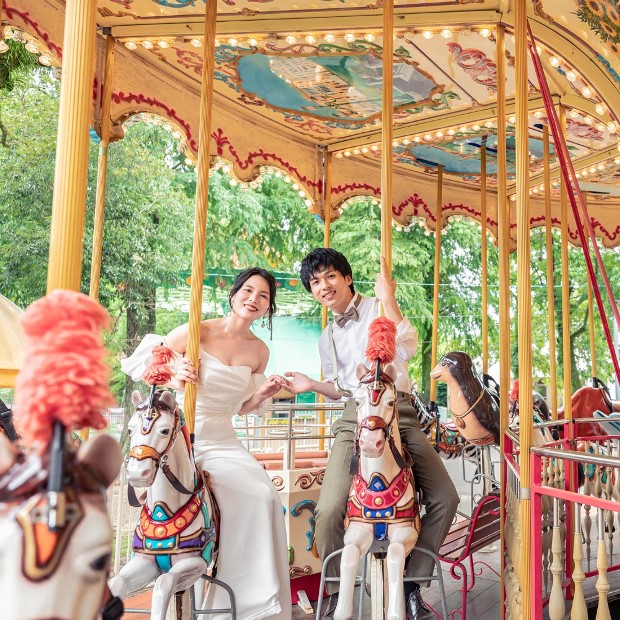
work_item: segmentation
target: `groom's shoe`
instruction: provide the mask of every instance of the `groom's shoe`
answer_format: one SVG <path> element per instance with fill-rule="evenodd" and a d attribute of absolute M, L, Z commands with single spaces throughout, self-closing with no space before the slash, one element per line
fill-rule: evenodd
<path fill-rule="evenodd" d="M 431 610 L 427 607 L 422 598 L 420 588 L 416 583 L 406 600 L 406 616 L 407 620 L 431 620 L 435 617 Z"/>
<path fill-rule="evenodd" d="M 338 593 L 333 593 L 335 594 L 330 595 L 329 600 L 328 598 L 327 608 L 323 616 L 324 619 L 332 619 L 338 602 Z"/>

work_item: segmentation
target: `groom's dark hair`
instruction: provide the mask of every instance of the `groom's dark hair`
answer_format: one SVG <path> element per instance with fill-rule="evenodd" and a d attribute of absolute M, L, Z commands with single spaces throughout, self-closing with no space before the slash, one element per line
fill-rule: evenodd
<path fill-rule="evenodd" d="M 346 257 L 341 253 L 331 248 L 316 248 L 309 253 L 301 262 L 300 275 L 301 281 L 308 292 L 311 292 L 310 280 L 316 273 L 324 271 L 329 268 L 336 270 L 344 277 L 348 276 L 353 277 L 351 267 Z M 356 293 L 352 282 L 349 286 L 352 293 Z"/>

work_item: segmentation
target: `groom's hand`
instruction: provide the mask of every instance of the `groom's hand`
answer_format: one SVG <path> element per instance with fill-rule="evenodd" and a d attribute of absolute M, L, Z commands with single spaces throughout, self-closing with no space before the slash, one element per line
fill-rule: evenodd
<path fill-rule="evenodd" d="M 298 394 L 310 391 L 314 391 L 314 381 L 304 374 L 299 372 L 289 372 L 284 372 L 284 377 L 288 378 L 288 384 L 287 389 L 294 394 Z"/>

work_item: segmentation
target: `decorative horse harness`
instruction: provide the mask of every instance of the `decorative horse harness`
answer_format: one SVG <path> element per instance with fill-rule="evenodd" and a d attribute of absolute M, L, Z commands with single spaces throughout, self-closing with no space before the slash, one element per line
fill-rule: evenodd
<path fill-rule="evenodd" d="M 196 483 L 193 490 L 188 490 L 180 481 L 169 467 L 167 453 L 173 445 L 181 428 L 181 417 L 178 407 L 172 409 L 158 399 L 157 405 L 154 404 L 154 395 L 152 391 L 149 399 L 138 406 L 138 410 L 147 405 L 146 411 L 140 414 L 142 425 L 141 434 L 148 435 L 151 431 L 157 418 L 161 417 L 160 408 L 165 408 L 174 418 L 173 428 L 166 446 L 163 451 L 159 452 L 150 446 L 143 444 L 131 448 L 129 456 L 141 460 L 148 458 L 153 459 L 157 468 L 162 471 L 175 490 L 182 494 L 190 496 L 187 502 L 173 514 L 169 514 L 166 506 L 158 501 L 152 509 L 145 500 L 133 538 L 133 547 L 135 551 L 156 556 L 156 562 L 163 572 L 171 569 L 171 554 L 200 551 L 206 562 L 211 563 L 216 543 L 218 518 L 217 513 L 209 517 L 203 499 L 205 493 L 209 493 L 208 484 L 202 472 L 197 469 L 195 473 Z M 209 528 L 202 528 L 193 534 L 183 536 L 183 532 L 190 526 L 201 512 L 206 524 L 210 524 Z M 130 505 L 141 506 L 130 484 L 128 490 Z M 216 504 L 212 501 L 214 512 Z"/>
<path fill-rule="evenodd" d="M 373 525 L 375 540 L 387 540 L 387 527 L 391 523 L 413 520 L 419 531 L 419 507 L 415 495 L 415 486 L 411 469 L 413 462 L 411 456 L 403 446 L 401 455 L 394 442 L 393 430 L 398 414 L 395 401 L 391 407 L 391 415 L 388 421 L 378 416 L 368 416 L 359 422 L 355 431 L 353 455 L 351 466 L 353 477 L 353 483 L 347 506 L 347 516 L 350 521 L 370 521 Z M 360 452 L 359 443 L 360 435 L 363 429 L 383 431 L 388 446 L 400 470 L 399 474 L 389 483 L 380 473 L 374 473 L 367 484 L 359 470 L 359 460 Z M 389 384 L 395 392 L 394 384 L 388 376 L 380 372 L 380 368 L 378 364 L 375 372 L 369 372 L 359 383 L 366 385 L 370 395 L 370 404 L 376 407 L 379 403 Z M 410 485 L 414 492 L 413 498 L 403 506 L 398 505 Z"/>

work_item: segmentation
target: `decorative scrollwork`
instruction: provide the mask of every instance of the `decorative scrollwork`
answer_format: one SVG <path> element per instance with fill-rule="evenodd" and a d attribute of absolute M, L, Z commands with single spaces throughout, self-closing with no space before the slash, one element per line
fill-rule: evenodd
<path fill-rule="evenodd" d="M 308 542 L 306 548 L 307 551 L 311 551 L 314 543 L 315 527 L 315 513 L 316 503 L 312 500 L 302 500 L 289 509 L 291 516 L 296 517 L 300 516 L 303 510 L 307 510 L 310 511 L 311 515 L 309 519 L 310 530 L 306 532 Z"/>
<path fill-rule="evenodd" d="M 272 478 L 272 482 L 275 488 L 279 491 L 283 489 L 284 487 L 284 481 L 282 477 L 280 476 L 275 476 Z"/>
<path fill-rule="evenodd" d="M 322 485 L 325 472 L 325 468 L 313 471 L 302 474 L 295 480 L 295 486 L 299 486 L 301 489 L 306 490 L 310 488 L 315 482 L 319 485 Z"/>
<path fill-rule="evenodd" d="M 312 570 L 311 566 L 307 565 L 304 567 L 291 567 L 289 570 L 290 579 L 300 577 L 306 575 L 311 575 L 313 571 Z"/>

